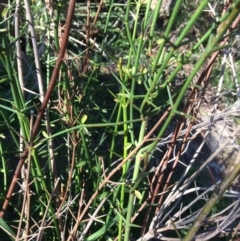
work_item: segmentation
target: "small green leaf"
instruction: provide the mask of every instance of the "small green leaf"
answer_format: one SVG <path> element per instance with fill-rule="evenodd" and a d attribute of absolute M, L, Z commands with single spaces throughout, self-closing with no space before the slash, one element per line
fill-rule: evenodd
<path fill-rule="evenodd" d="M 81 118 L 81 123 L 84 124 L 85 123 L 87 119 L 87 115 L 83 115 L 82 120 Z"/>
<path fill-rule="evenodd" d="M 100 197 L 100 201 L 101 200 L 108 196 L 109 193 L 108 192 L 104 192 L 100 195 L 99 199 Z"/>
<path fill-rule="evenodd" d="M 131 69 L 129 69 L 123 66 L 122 69 L 123 73 L 129 78 L 131 78 L 132 72 L 131 74 Z"/>
<path fill-rule="evenodd" d="M 3 83 L 9 81 L 9 78 L 7 77 L 2 78 L 0 79 L 0 83 Z"/>
<path fill-rule="evenodd" d="M 134 195 L 140 200 L 142 200 L 142 196 L 140 192 L 136 190 L 134 190 Z"/>
<path fill-rule="evenodd" d="M 93 168 L 92 166 L 92 171 L 95 171 L 93 172 L 98 173 L 98 169 L 95 165 Z"/>
<path fill-rule="evenodd" d="M 162 37 L 161 39 L 158 39 L 157 41 L 158 46 L 159 45 L 163 44 L 164 40 Z"/>
<path fill-rule="evenodd" d="M 137 80 L 138 84 L 141 84 L 142 83 L 141 79 L 139 79 Z"/>
<path fill-rule="evenodd" d="M 142 228 L 142 226 L 134 224 L 130 224 L 130 227 L 137 228 Z"/>
<path fill-rule="evenodd" d="M 90 134 L 87 129 L 87 128 L 84 127 L 82 130 L 84 134 L 88 135 L 89 137 L 90 135 Z"/>
<path fill-rule="evenodd" d="M 8 14 L 9 10 L 8 8 L 4 8 L 2 12 L 2 17 L 4 17 Z"/>
<path fill-rule="evenodd" d="M 128 94 L 122 93 L 118 93 L 117 95 L 122 97 L 129 98 L 130 98 Z"/>
<path fill-rule="evenodd" d="M 86 163 L 86 161 L 82 161 L 77 164 L 76 165 L 77 168 L 79 168 L 83 167 Z"/>
<path fill-rule="evenodd" d="M 42 135 L 46 138 L 49 138 L 48 134 L 44 131 L 42 131 Z"/>
<path fill-rule="evenodd" d="M 132 143 L 128 143 L 124 146 L 124 150 L 127 150 L 131 148 L 132 147 Z"/>

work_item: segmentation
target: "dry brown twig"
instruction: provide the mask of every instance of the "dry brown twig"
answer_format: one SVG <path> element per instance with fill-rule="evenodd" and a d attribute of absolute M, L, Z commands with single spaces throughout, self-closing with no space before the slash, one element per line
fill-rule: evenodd
<path fill-rule="evenodd" d="M 32 137 L 35 138 L 38 132 L 38 129 L 44 116 L 45 110 L 49 101 L 52 92 L 54 88 L 62 61 L 64 57 L 65 52 L 71 25 L 73 15 L 75 6 L 75 0 L 71 0 L 69 4 L 69 7 L 67 17 L 66 24 L 63 41 L 60 50 L 58 58 L 54 69 L 52 75 L 49 86 L 47 90 L 43 101 L 36 120 L 34 124 L 32 133 Z M 27 147 L 22 154 L 22 155 L 18 163 L 18 165 L 16 169 L 10 186 L 7 193 L 0 215 L 1 219 L 3 217 L 8 206 L 10 200 L 13 193 L 14 188 L 16 184 L 16 181 L 18 177 L 25 160 L 27 157 L 29 151 Z"/>

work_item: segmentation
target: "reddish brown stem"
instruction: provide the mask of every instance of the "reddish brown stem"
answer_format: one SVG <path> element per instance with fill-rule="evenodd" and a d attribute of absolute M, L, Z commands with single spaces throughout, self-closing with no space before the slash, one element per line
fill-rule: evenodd
<path fill-rule="evenodd" d="M 70 0 L 67 16 L 64 34 L 61 46 L 56 64 L 53 71 L 49 86 L 47 90 L 42 104 L 40 109 L 36 120 L 33 127 L 32 136 L 33 140 L 36 136 L 42 119 L 44 115 L 45 110 L 49 101 L 50 97 L 55 85 L 61 64 L 63 60 L 67 44 L 70 31 L 73 14 L 74 13 L 75 3 L 76 0 Z M 15 172 L 5 200 L 0 214 L 1 219 L 4 215 L 7 208 L 14 189 L 16 184 L 16 181 L 18 177 L 22 167 L 25 160 L 28 155 L 29 150 L 27 147 L 22 154 Z"/>

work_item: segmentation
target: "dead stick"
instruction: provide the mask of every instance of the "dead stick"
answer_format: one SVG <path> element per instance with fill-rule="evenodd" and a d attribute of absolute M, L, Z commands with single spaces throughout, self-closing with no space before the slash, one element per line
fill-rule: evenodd
<path fill-rule="evenodd" d="M 64 57 L 70 31 L 73 14 L 74 13 L 75 3 L 76 0 L 70 0 L 67 16 L 66 21 L 65 29 L 63 39 L 59 53 L 58 58 L 53 71 L 49 86 L 47 90 L 43 101 L 41 106 L 36 120 L 33 127 L 32 136 L 33 140 L 36 136 L 42 119 L 49 100 L 57 79 L 57 78 L 61 64 Z M 27 147 L 22 154 L 16 169 L 10 186 L 0 214 L 1 219 L 4 215 L 7 208 L 14 189 L 16 184 L 16 182 L 22 167 L 25 160 L 28 155 L 29 150 Z"/>

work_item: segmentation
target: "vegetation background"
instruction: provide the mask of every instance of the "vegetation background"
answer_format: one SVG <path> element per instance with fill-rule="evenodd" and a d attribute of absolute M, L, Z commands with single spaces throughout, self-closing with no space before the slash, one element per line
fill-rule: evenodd
<path fill-rule="evenodd" d="M 140 1 L 107 0 L 103 1 L 53 1 L 47 0 L 1 1 L 0 30 L 0 181 L 0 203 L 2 207 L 0 215 L 0 240 L 87 240 L 172 240 L 238 240 L 239 236 L 239 194 L 236 179 L 240 171 L 238 138 L 239 92 L 239 24 L 240 1 L 216 1 L 212 0 L 192 1 Z M 230 142 L 234 150 L 224 151 Z"/>

